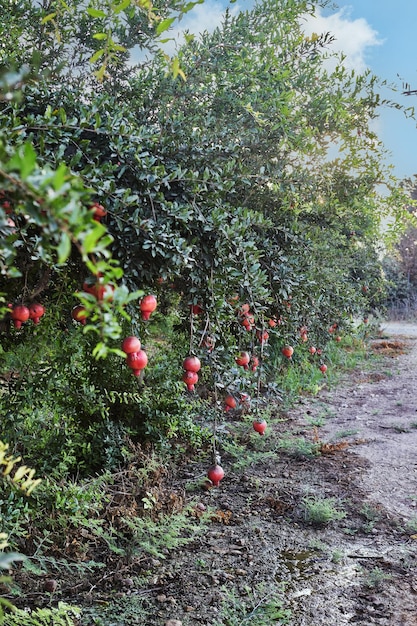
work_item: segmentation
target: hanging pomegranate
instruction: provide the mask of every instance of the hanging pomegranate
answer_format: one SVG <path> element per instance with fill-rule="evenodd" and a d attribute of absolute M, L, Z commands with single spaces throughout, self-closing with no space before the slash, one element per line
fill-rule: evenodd
<path fill-rule="evenodd" d="M 209 479 L 212 483 L 214 487 L 218 487 L 220 482 L 224 477 L 224 471 L 222 467 L 217 464 L 210 467 L 207 473 L 207 475 Z"/>
<path fill-rule="evenodd" d="M 183 364 L 183 369 L 191 372 L 195 372 L 195 373 L 199 371 L 201 367 L 201 363 L 199 359 L 195 356 L 189 356 L 184 359 Z"/>
<path fill-rule="evenodd" d="M 261 435 L 264 435 L 265 432 L 267 427 L 267 423 L 264 419 L 260 419 L 258 420 L 254 420 L 253 423 L 253 429 Z"/>
<path fill-rule="evenodd" d="M 141 349 L 141 344 L 140 340 L 136 337 L 134 336 L 128 336 L 123 340 L 122 345 L 122 350 L 127 354 L 129 354 L 137 352 Z"/>
<path fill-rule="evenodd" d="M 151 313 L 156 309 L 157 305 L 157 301 L 154 295 L 148 295 L 141 299 L 140 306 L 142 320 L 149 320 Z"/>
<path fill-rule="evenodd" d="M 71 312 L 71 317 L 76 321 L 82 324 L 83 325 L 85 325 L 87 320 L 87 312 L 84 306 L 82 305 L 78 305 L 74 306 Z"/>
<path fill-rule="evenodd" d="M 198 382 L 198 378 L 199 378 L 197 373 L 192 371 L 185 371 L 182 378 L 183 382 L 186 384 L 188 391 L 194 391 L 195 387 L 194 387 L 197 382 Z"/>
<path fill-rule="evenodd" d="M 96 202 L 94 202 L 91 208 L 93 212 L 93 218 L 95 221 L 99 221 L 107 215 L 107 211 L 100 203 Z"/>
<path fill-rule="evenodd" d="M 30 313 L 29 308 L 23 305 L 15 305 L 12 310 L 10 314 L 14 324 L 15 328 L 20 329 L 23 323 L 27 321 L 30 317 Z"/>
<path fill-rule="evenodd" d="M 250 360 L 250 356 L 248 352 L 242 351 L 235 359 L 237 365 L 241 366 L 246 370 L 248 369 L 248 365 Z"/>
<path fill-rule="evenodd" d="M 127 354 L 126 361 L 127 366 L 133 370 L 137 370 L 141 371 L 147 366 L 148 362 L 148 358 L 146 352 L 141 349 L 139 351 L 130 353 Z M 134 374 L 137 375 L 139 374 Z"/>
<path fill-rule="evenodd" d="M 229 394 L 225 397 L 224 404 L 224 408 L 225 412 L 227 412 L 232 409 L 235 409 L 237 405 L 236 399 L 230 394 Z"/>
<path fill-rule="evenodd" d="M 32 303 L 29 307 L 29 319 L 33 320 L 34 324 L 38 324 L 40 320 L 40 319 L 45 313 L 45 309 L 42 304 L 38 303 Z"/>

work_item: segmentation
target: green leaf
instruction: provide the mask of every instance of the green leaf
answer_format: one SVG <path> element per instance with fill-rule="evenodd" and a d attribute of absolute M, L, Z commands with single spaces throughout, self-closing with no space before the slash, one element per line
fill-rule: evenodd
<path fill-rule="evenodd" d="M 175 20 L 177 18 L 173 17 L 175 18 L 167 18 L 161 21 L 157 27 L 156 32 L 158 35 L 167 30 L 172 24 Z"/>
<path fill-rule="evenodd" d="M 87 12 L 91 17 L 96 18 L 105 18 L 106 16 L 106 14 L 101 10 L 95 9 L 91 7 L 89 7 L 88 9 L 87 7 Z"/>
<path fill-rule="evenodd" d="M 62 233 L 60 241 L 57 247 L 58 259 L 58 264 L 62 264 L 66 262 L 70 254 L 71 250 L 71 240 L 67 233 Z"/>
<path fill-rule="evenodd" d="M 94 53 L 90 58 L 89 61 L 90 63 L 94 63 L 105 54 L 105 49 L 100 49 Z"/>
<path fill-rule="evenodd" d="M 10 161 L 9 164 L 10 167 L 19 171 L 22 178 L 24 181 L 31 174 L 35 167 L 36 163 L 36 153 L 31 143 L 27 142 L 15 154 Z"/>
<path fill-rule="evenodd" d="M 107 39 L 107 35 L 108 34 L 100 32 L 102 33 L 97 33 L 93 35 L 93 38 L 97 40 L 103 40 Z"/>
<path fill-rule="evenodd" d="M 54 12 L 49 14 L 43 18 L 42 17 L 41 23 L 44 24 L 52 20 L 54 20 L 57 14 L 58 13 Z"/>
<path fill-rule="evenodd" d="M 112 5 L 112 9 L 115 14 L 119 14 L 120 12 L 124 10 L 130 6 L 131 2 L 130 0 L 122 0 L 122 2 L 118 4 L 114 4 Z"/>

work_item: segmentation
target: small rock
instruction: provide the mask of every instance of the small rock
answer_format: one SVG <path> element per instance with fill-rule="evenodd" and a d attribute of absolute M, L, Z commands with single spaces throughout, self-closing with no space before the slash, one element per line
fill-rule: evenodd
<path fill-rule="evenodd" d="M 170 619 L 165 622 L 165 626 L 182 626 L 182 621 L 175 619 Z"/>
<path fill-rule="evenodd" d="M 161 594 L 157 596 L 157 601 L 160 603 L 165 603 L 167 600 L 167 596 L 165 594 Z"/>

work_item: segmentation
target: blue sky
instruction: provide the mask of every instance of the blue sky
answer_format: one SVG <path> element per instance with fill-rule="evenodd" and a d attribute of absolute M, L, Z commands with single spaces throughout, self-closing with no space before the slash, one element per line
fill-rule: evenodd
<path fill-rule="evenodd" d="M 417 89 L 417 0 L 350 0 L 346 2 L 339 0 L 337 8 L 320 13 L 316 22 L 309 25 L 313 32 L 329 31 L 337 38 L 333 46 L 335 50 L 342 50 L 346 55 L 350 66 L 359 71 L 369 68 L 373 73 L 396 87 L 397 91 L 384 90 L 382 97 L 393 99 L 408 108 L 413 106 L 417 109 L 417 96 L 405 96 L 401 94 L 403 80 L 409 83 L 412 89 Z M 392 109 L 382 109 L 375 130 L 391 154 L 388 160 L 394 167 L 394 173 L 400 178 L 411 177 L 417 173 L 417 131 L 416 122 L 412 119 L 407 119 L 402 112 Z M 206 0 L 191 11 L 181 23 L 181 28 L 197 33 L 207 30 L 211 31 L 220 23 L 223 10 L 228 0 Z M 229 5 L 232 11 L 248 8 L 254 4 L 254 0 L 237 0 L 236 4 Z"/>

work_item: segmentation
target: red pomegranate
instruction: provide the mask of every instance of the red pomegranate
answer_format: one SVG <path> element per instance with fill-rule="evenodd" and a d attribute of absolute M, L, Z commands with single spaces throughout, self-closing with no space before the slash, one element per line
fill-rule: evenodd
<path fill-rule="evenodd" d="M 226 396 L 224 402 L 224 408 L 225 412 L 227 412 L 232 409 L 235 409 L 237 405 L 236 399 L 230 394 Z"/>
<path fill-rule="evenodd" d="M 213 486 L 218 487 L 220 482 L 224 477 L 224 471 L 222 467 L 217 464 L 210 467 L 207 473 L 208 478 L 212 482 Z"/>
<path fill-rule="evenodd" d="M 44 315 L 45 311 L 45 309 L 42 304 L 38 303 L 32 303 L 29 307 L 29 319 L 33 320 L 34 324 L 38 324 L 40 320 L 40 318 Z"/>
<path fill-rule="evenodd" d="M 253 423 L 253 429 L 261 435 L 264 435 L 265 432 L 267 427 L 267 422 L 263 419 L 259 420 L 254 420 Z"/>
<path fill-rule="evenodd" d="M 151 313 L 156 309 L 157 305 L 157 299 L 152 295 L 147 295 L 141 300 L 140 304 L 141 316 L 143 320 L 149 320 Z"/>
<path fill-rule="evenodd" d="M 94 202 L 91 208 L 93 211 L 93 219 L 97 221 L 99 221 L 107 215 L 107 211 L 100 203 L 96 202 Z"/>
<path fill-rule="evenodd" d="M 139 371 L 143 369 L 147 366 L 148 360 L 147 354 L 144 350 L 140 349 L 139 351 L 127 354 L 126 361 L 127 366 L 133 370 L 139 370 Z"/>
<path fill-rule="evenodd" d="M 201 363 L 199 359 L 195 356 L 189 356 L 184 359 L 183 364 L 183 369 L 187 371 L 194 372 L 196 372 L 195 373 L 199 371 L 201 367 Z"/>
<path fill-rule="evenodd" d="M 188 391 L 194 391 L 194 386 L 198 381 L 198 374 L 195 372 L 189 371 L 185 371 L 182 378 L 183 382 L 186 384 Z"/>
<path fill-rule="evenodd" d="M 29 308 L 23 305 L 15 305 L 12 310 L 10 314 L 14 324 L 15 328 L 20 329 L 23 323 L 27 321 L 30 317 L 30 313 Z"/>
<path fill-rule="evenodd" d="M 241 366 L 246 370 L 248 369 L 248 365 L 250 360 L 250 356 L 248 352 L 242 351 L 235 359 L 237 365 Z"/>
<path fill-rule="evenodd" d="M 136 337 L 134 336 L 128 336 L 123 340 L 122 345 L 122 350 L 127 354 L 129 354 L 137 352 L 141 349 L 141 344 L 140 340 Z"/>
<path fill-rule="evenodd" d="M 82 324 L 83 325 L 85 325 L 87 320 L 87 312 L 84 306 L 80 305 L 75 305 L 71 311 L 71 315 L 74 320 Z"/>

